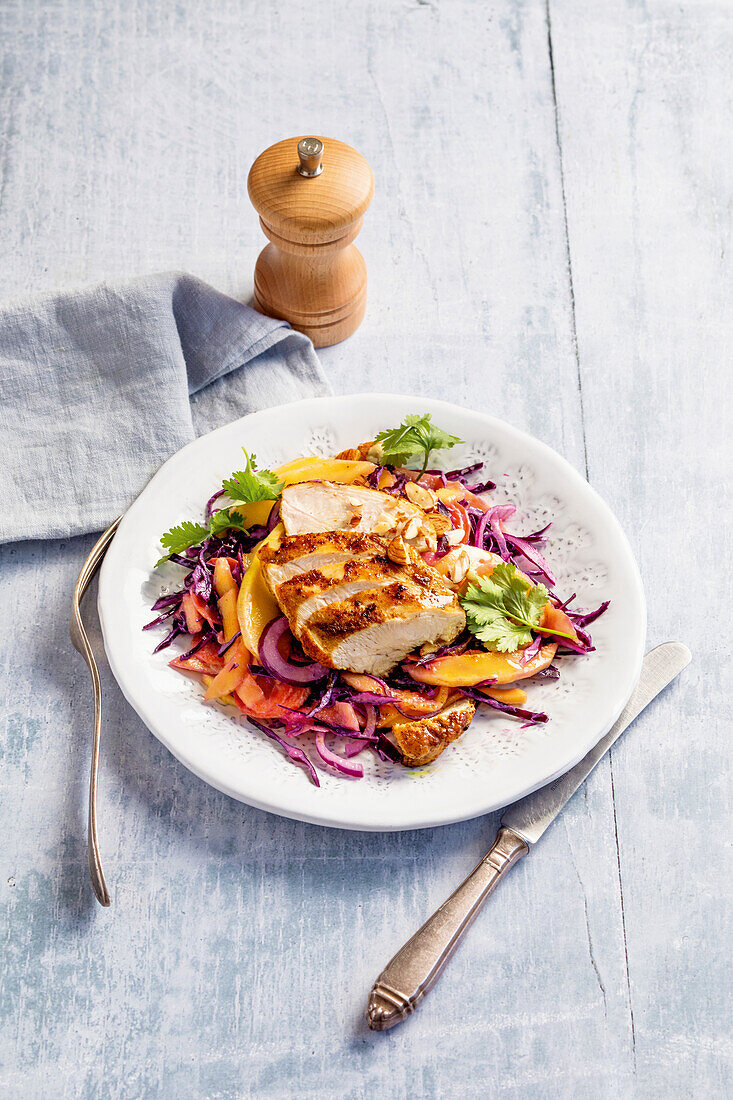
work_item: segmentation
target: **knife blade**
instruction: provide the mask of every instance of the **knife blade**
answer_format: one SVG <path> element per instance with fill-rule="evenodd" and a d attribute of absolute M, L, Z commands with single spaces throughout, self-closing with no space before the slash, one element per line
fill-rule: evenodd
<path fill-rule="evenodd" d="M 473 921 L 502 878 L 542 835 L 602 757 L 637 716 L 691 661 L 690 651 L 683 643 L 667 642 L 649 652 L 643 660 L 639 681 L 619 717 L 609 731 L 581 761 L 561 777 L 517 802 L 504 812 L 495 844 L 466 879 L 389 962 L 372 987 L 366 1015 L 371 1030 L 388 1030 L 408 1017 L 437 981 Z"/>
<path fill-rule="evenodd" d="M 609 731 L 573 768 L 548 785 L 521 799 L 506 810 L 501 819 L 501 825 L 512 830 L 529 845 L 536 843 L 600 760 L 637 716 L 691 661 L 691 653 L 683 643 L 667 642 L 653 649 L 644 658 L 638 682 L 621 714 Z"/>

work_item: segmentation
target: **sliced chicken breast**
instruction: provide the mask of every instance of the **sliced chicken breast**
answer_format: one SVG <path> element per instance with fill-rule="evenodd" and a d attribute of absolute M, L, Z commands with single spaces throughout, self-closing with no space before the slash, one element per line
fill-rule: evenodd
<path fill-rule="evenodd" d="M 313 481 L 289 486 L 283 490 L 280 514 L 287 535 L 347 530 L 370 533 L 380 536 L 396 535 L 398 530 L 414 519 L 414 531 L 403 536 L 410 542 L 418 538 L 420 529 L 426 522 L 426 513 L 411 502 L 384 492 L 360 486 Z"/>
<path fill-rule="evenodd" d="M 353 532 L 334 531 L 327 537 L 320 535 L 303 535 L 296 539 L 289 539 L 276 548 L 277 553 L 273 554 L 270 547 L 263 547 L 260 553 L 261 560 L 268 565 L 270 585 L 279 585 L 293 577 L 317 567 L 353 560 L 367 560 L 383 552 L 384 541 L 365 534 L 356 539 Z"/>
<path fill-rule="evenodd" d="M 279 547 L 265 546 L 259 553 L 266 581 L 288 619 L 293 633 L 310 656 L 330 667 L 382 675 L 424 642 L 443 644 L 452 640 L 465 626 L 465 616 L 457 598 L 438 575 L 412 551 L 406 564 L 395 563 L 388 555 L 389 540 L 353 532 L 340 531 L 323 534 L 310 533 L 285 537 Z"/>

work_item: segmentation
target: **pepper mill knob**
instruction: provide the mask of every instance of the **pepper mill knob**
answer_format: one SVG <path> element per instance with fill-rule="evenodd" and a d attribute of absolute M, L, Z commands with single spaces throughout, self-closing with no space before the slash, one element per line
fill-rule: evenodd
<path fill-rule="evenodd" d="M 319 175 L 323 171 L 322 160 L 324 146 L 320 139 L 312 137 L 302 139 L 298 144 L 297 149 L 300 162 L 297 169 L 301 176 L 308 178 L 313 178 Z"/>
<path fill-rule="evenodd" d="M 260 217 L 260 224 L 269 241 L 257 260 L 254 277 L 254 305 L 262 313 L 285 320 L 310 337 L 316 347 L 332 346 L 353 333 L 363 319 L 366 302 L 366 267 L 362 256 L 353 243 L 361 228 L 363 216 L 372 199 L 374 184 L 370 165 L 353 147 L 334 139 L 308 136 L 279 142 L 265 150 L 254 162 L 248 177 L 248 195 Z"/>

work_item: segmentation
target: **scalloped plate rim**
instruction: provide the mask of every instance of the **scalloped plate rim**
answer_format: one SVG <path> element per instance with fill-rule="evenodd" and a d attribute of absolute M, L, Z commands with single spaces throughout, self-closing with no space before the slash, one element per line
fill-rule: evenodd
<path fill-rule="evenodd" d="M 105 649 L 111 670 L 124 696 L 148 728 L 187 769 L 223 793 L 256 808 L 292 819 L 322 826 L 372 832 L 386 832 L 438 827 L 470 819 L 499 810 L 553 781 L 575 765 L 605 735 L 620 714 L 637 681 L 643 657 L 646 632 L 646 607 L 640 573 L 625 533 L 606 501 L 562 455 L 540 440 L 500 418 L 437 399 L 411 395 L 368 393 L 309 398 L 254 412 L 211 431 L 184 446 L 161 465 L 123 517 L 99 572 L 98 609 Z M 180 750 L 175 738 L 154 715 L 135 682 L 134 671 L 116 637 L 113 624 L 119 605 L 118 557 L 145 506 L 146 498 L 187 456 L 209 446 L 219 438 L 274 414 L 303 413 L 362 402 L 384 406 L 384 424 L 406 412 L 398 409 L 390 416 L 389 406 L 408 401 L 412 407 L 433 413 L 467 417 L 481 421 L 488 439 L 497 431 L 560 467 L 572 486 L 594 503 L 625 552 L 636 621 L 635 637 L 628 639 L 633 656 L 623 683 L 619 684 L 613 707 L 608 707 L 602 723 L 552 770 L 503 790 L 501 798 L 433 814 L 423 813 L 416 818 L 400 815 L 389 820 L 375 818 L 373 811 L 365 816 L 355 812 L 349 815 L 329 813 L 325 801 L 329 791 L 308 784 L 309 805 L 294 805 L 228 784 L 225 777 Z M 313 793 L 324 801 L 322 809 L 312 798 Z M 359 786 L 370 781 L 366 778 L 357 782 Z M 283 759 L 282 767 L 291 766 Z M 575 521 L 583 518 L 573 513 Z M 303 772 L 303 783 L 309 783 Z"/>

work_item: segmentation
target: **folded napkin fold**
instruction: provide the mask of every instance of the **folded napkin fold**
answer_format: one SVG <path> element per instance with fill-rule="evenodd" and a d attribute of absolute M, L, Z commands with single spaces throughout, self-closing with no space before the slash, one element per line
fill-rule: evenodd
<path fill-rule="evenodd" d="M 169 273 L 11 305 L 0 310 L 0 424 L 4 454 L 0 479 L 0 542 L 28 538 L 64 537 L 103 529 L 129 505 L 162 462 L 196 436 L 255 410 L 331 392 L 310 341 L 284 323 L 261 315 L 187 274 Z"/>

